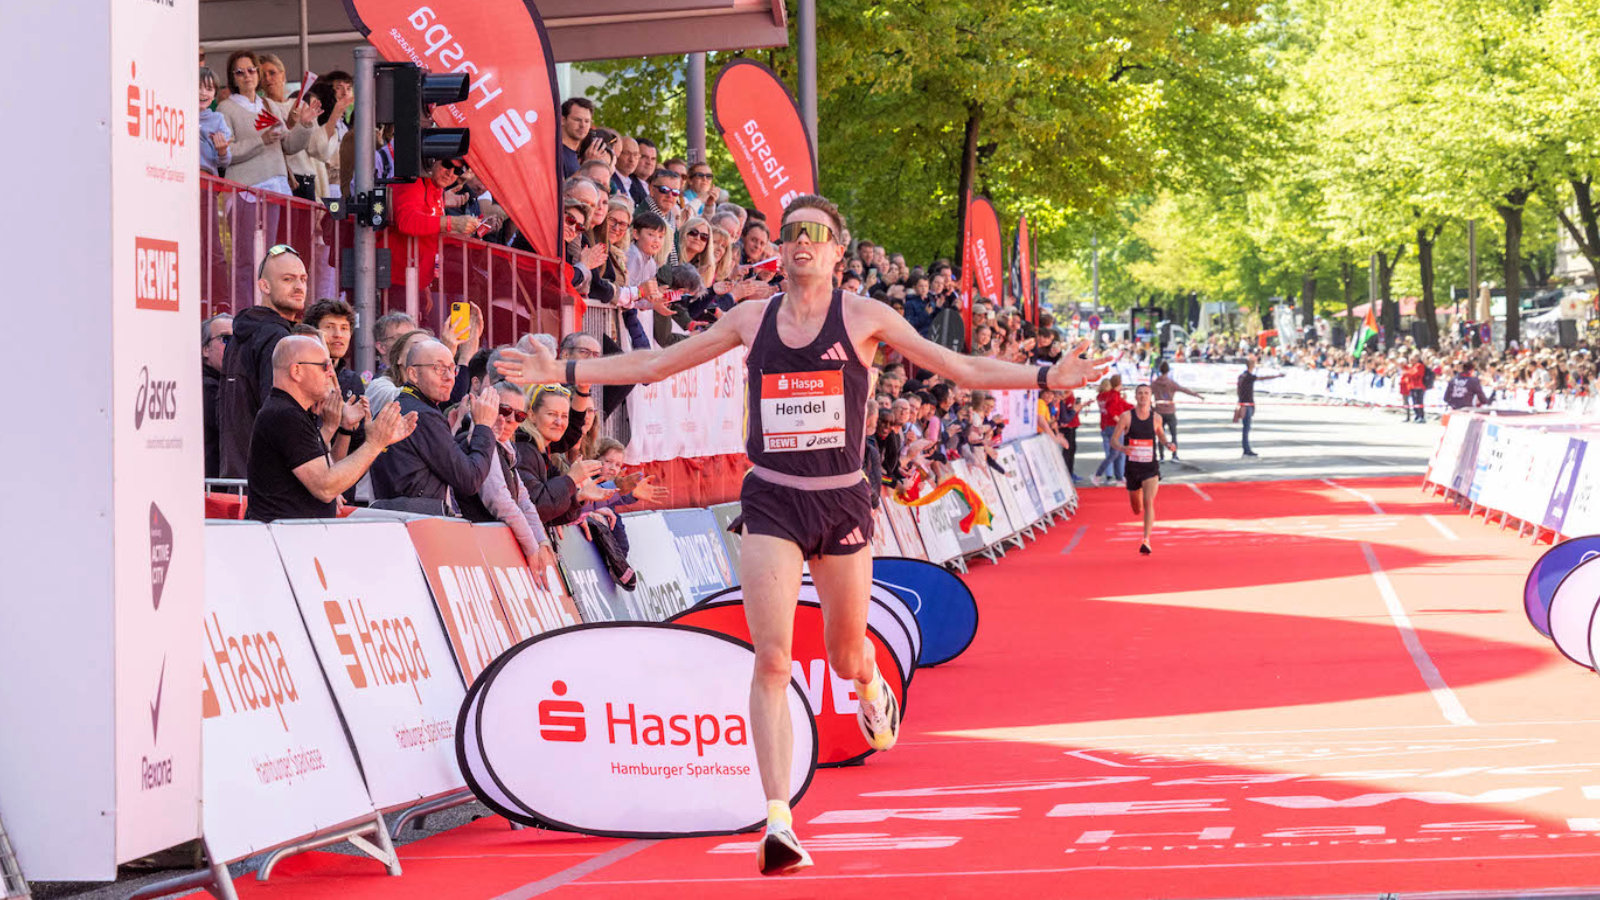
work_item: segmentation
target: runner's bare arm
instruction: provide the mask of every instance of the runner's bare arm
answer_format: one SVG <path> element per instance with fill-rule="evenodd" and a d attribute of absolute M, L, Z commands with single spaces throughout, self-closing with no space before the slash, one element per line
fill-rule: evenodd
<path fill-rule="evenodd" d="M 871 327 L 870 335 L 900 352 L 919 367 L 929 369 L 963 387 L 978 389 L 1029 389 L 1038 387 L 1037 366 L 958 354 L 923 337 L 892 307 L 874 300 L 863 299 L 852 308 L 852 313 L 863 313 Z M 1082 387 L 1096 380 L 1113 362 L 1107 357 L 1084 359 L 1079 356 L 1090 349 L 1090 342 L 1084 341 L 1066 351 L 1059 362 L 1050 368 L 1048 382 L 1050 389 L 1067 390 Z"/>
<path fill-rule="evenodd" d="M 1122 443 L 1131 423 L 1131 412 L 1123 412 L 1118 418 L 1116 426 L 1110 442 L 1112 448 L 1125 455 L 1131 455 L 1128 448 Z"/>
<path fill-rule="evenodd" d="M 663 349 L 639 350 L 596 359 L 586 359 L 579 362 L 576 384 L 644 384 L 653 383 L 712 359 L 742 344 L 742 322 L 753 317 L 758 320 L 766 303 L 752 301 L 740 304 L 707 329 Z M 555 358 L 547 348 L 536 342 L 532 353 L 511 349 L 502 350 L 496 367 L 500 375 L 520 386 L 566 382 L 566 361 Z"/>

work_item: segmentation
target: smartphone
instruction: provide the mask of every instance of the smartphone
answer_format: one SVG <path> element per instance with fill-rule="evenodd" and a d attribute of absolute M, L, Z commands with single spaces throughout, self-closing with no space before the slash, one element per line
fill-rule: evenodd
<path fill-rule="evenodd" d="M 453 302 L 451 306 L 451 311 L 448 321 L 448 325 L 458 341 L 464 341 L 468 338 L 470 331 L 470 317 L 469 304 L 465 302 Z"/>

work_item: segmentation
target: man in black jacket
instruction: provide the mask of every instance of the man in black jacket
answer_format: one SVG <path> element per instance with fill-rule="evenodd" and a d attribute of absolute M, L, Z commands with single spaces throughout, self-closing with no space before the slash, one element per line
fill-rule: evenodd
<path fill-rule="evenodd" d="M 208 479 L 218 477 L 220 470 L 220 441 L 218 421 L 219 394 L 222 381 L 222 366 L 225 350 L 231 338 L 233 317 L 225 313 L 207 318 L 202 324 L 202 358 L 203 362 L 202 383 L 203 428 L 205 475 Z"/>
<path fill-rule="evenodd" d="M 272 354 L 278 342 L 287 335 L 304 310 L 307 285 L 306 269 L 295 250 L 287 245 L 270 247 L 258 270 L 257 286 L 261 296 L 260 303 L 239 313 L 233 321 L 233 336 L 223 357 L 223 377 L 219 395 L 220 475 L 232 478 L 246 478 L 249 449 L 255 418 L 273 386 Z"/>
<path fill-rule="evenodd" d="M 450 351 L 437 340 L 422 340 L 409 347 L 403 370 L 405 384 L 397 400 L 403 413 L 417 412 L 417 426 L 409 437 L 391 446 L 370 469 L 376 500 L 405 502 L 383 504 L 418 512 L 456 513 L 455 495 L 478 494 L 495 458 L 495 437 L 492 426 L 498 416 L 499 398 L 491 387 L 469 397 L 474 426 L 459 444 L 453 436 L 441 406 L 448 400 L 456 378 L 456 364 Z"/>

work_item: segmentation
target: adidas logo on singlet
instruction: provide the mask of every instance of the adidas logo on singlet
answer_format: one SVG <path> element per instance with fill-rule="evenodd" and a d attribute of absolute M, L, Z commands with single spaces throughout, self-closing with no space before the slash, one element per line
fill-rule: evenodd
<path fill-rule="evenodd" d="M 823 359 L 845 362 L 849 359 L 841 343 L 835 342 L 829 349 L 822 354 Z"/>

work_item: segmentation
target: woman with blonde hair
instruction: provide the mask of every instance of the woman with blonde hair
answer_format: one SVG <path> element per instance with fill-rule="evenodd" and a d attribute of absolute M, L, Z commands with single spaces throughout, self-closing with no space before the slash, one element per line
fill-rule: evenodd
<path fill-rule="evenodd" d="M 613 492 L 599 487 L 595 480 L 602 467 L 596 460 L 580 460 L 564 468 L 551 446 L 565 437 L 570 410 L 570 389 L 555 385 L 535 385 L 529 393 L 526 418 L 518 427 L 513 437 L 516 470 L 528 492 L 542 522 L 548 527 L 573 523 L 583 517 L 584 503 L 609 499 Z"/>

